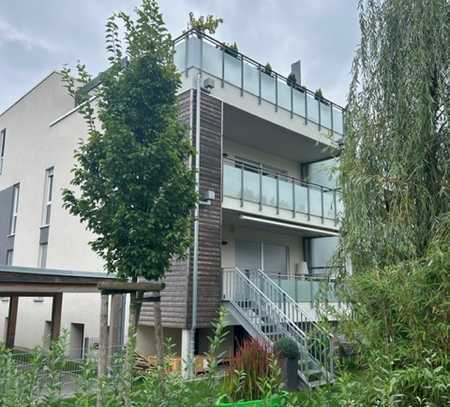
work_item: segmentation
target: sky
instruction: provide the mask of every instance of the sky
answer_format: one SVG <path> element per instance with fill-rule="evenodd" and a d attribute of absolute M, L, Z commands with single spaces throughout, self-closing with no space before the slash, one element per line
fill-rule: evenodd
<path fill-rule="evenodd" d="M 321 88 L 324 96 L 341 105 L 345 105 L 353 55 L 359 40 L 359 27 L 356 0 L 159 0 L 160 8 L 169 31 L 176 37 L 186 28 L 189 12 L 193 11 L 195 15 L 213 14 L 225 20 L 215 35 L 218 40 L 228 42 L 236 41 L 241 52 L 264 64 L 269 62 L 274 70 L 286 76 L 290 73 L 290 65 L 297 60 L 302 60 L 302 83 L 312 90 Z M 16 101 L 49 73 L 62 68 L 65 63 L 73 67 L 78 61 L 86 64 L 90 72 L 94 74 L 104 70 L 107 66 L 104 42 L 104 26 L 107 18 L 116 11 L 124 11 L 130 14 L 141 0 L 0 0 L 0 112 Z"/>

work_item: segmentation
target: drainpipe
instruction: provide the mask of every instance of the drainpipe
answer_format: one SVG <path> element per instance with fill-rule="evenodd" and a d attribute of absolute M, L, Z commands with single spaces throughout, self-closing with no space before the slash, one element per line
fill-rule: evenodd
<path fill-rule="evenodd" d="M 198 266 L 199 244 L 199 201 L 196 202 L 194 213 L 194 233 L 193 268 L 192 291 L 192 313 L 191 336 L 190 345 L 191 347 L 190 352 L 191 360 L 194 367 L 195 345 L 195 336 L 197 325 L 198 286 Z M 199 195 L 200 169 L 200 111 L 201 89 L 201 72 L 197 72 L 196 95 L 196 152 L 195 179 L 196 177 L 195 188 L 197 195 Z"/>

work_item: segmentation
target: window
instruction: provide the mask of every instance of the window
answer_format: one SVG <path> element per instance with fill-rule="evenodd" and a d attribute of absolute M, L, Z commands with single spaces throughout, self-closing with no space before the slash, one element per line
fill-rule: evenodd
<path fill-rule="evenodd" d="M 20 188 L 19 184 L 15 184 L 13 188 L 14 188 L 13 193 L 13 199 L 12 212 L 10 228 L 10 235 L 14 235 L 16 231 L 19 202 L 19 196 Z"/>
<path fill-rule="evenodd" d="M 5 155 L 6 137 L 6 129 L 2 129 L 0 132 L 0 174 L 2 174 L 4 157 Z"/>
<path fill-rule="evenodd" d="M 13 249 L 10 249 L 6 251 L 6 265 L 12 265 L 13 261 Z"/>
<path fill-rule="evenodd" d="M 42 226 L 48 226 L 50 223 L 51 212 L 51 208 L 53 196 L 53 189 L 54 171 L 53 167 L 46 170 L 46 175 L 44 189 L 44 201 L 42 217 Z"/>
<path fill-rule="evenodd" d="M 48 245 L 47 243 L 43 243 L 39 245 L 38 265 L 38 267 L 42 268 L 46 268 L 47 260 L 47 253 Z"/>

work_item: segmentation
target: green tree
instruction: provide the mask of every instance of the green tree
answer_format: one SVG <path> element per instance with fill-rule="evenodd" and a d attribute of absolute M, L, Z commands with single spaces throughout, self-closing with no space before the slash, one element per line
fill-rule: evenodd
<path fill-rule="evenodd" d="M 219 25 L 223 23 L 223 18 L 217 18 L 212 15 L 205 16 L 201 16 L 197 18 L 195 17 L 193 12 L 189 12 L 189 18 L 188 29 L 195 29 L 199 31 L 204 33 L 215 34 L 216 30 L 218 29 Z"/>
<path fill-rule="evenodd" d="M 114 14 L 106 23 L 106 47 L 109 54 L 109 68 L 93 82 L 84 65 L 78 64 L 78 78 L 74 80 L 68 68 L 63 69 L 64 80 L 69 93 L 81 103 L 80 110 L 88 124 L 88 136 L 75 154 L 76 164 L 73 170 L 72 188 L 63 192 L 64 205 L 72 214 L 78 216 L 95 235 L 90 244 L 94 251 L 104 260 L 107 271 L 123 279 L 136 281 L 139 276 L 153 281 L 163 279 L 173 257 L 184 256 L 191 242 L 192 211 L 197 200 L 194 171 L 188 165 L 193 153 L 185 128 L 177 119 L 177 92 L 181 82 L 173 61 L 174 48 L 172 40 L 164 25 L 156 0 L 143 0 L 142 5 L 136 9 L 136 20 L 123 13 Z M 120 33 L 120 25 L 123 25 L 123 39 Z M 140 313 L 137 308 L 136 322 Z"/>
<path fill-rule="evenodd" d="M 342 293 L 352 312 L 348 319 L 342 319 L 340 325 L 359 349 L 359 365 L 365 369 L 363 380 L 354 382 L 345 375 L 338 382 L 338 390 L 333 394 L 348 405 L 427 406 L 449 405 L 450 368 L 448 360 L 449 326 L 449 304 L 448 300 L 450 265 L 450 139 L 448 129 L 449 98 L 448 91 L 449 30 L 449 6 L 446 0 L 359 0 L 361 41 L 356 53 L 346 115 L 346 134 L 341 158 L 340 175 L 345 211 L 342 222 L 341 255 L 352 260 L 353 274 L 344 280 Z"/>
<path fill-rule="evenodd" d="M 448 80 L 449 44 L 448 5 L 446 0 L 360 0 L 359 4 L 360 12 L 361 41 L 353 63 L 353 74 L 346 115 L 346 137 L 341 159 L 341 179 L 345 212 L 342 229 L 344 251 L 351 254 L 354 270 L 358 272 L 376 266 L 390 265 L 403 260 L 423 257 L 433 236 L 433 229 L 440 216 L 449 211 L 450 191 L 448 115 L 449 111 Z"/>

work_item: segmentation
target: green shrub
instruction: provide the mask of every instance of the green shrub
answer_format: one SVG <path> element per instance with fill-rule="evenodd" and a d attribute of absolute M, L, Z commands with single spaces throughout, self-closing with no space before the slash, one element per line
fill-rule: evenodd
<path fill-rule="evenodd" d="M 275 353 L 279 354 L 282 357 L 290 359 L 295 359 L 299 358 L 299 351 L 297 343 L 292 339 L 288 337 L 284 337 L 275 343 L 274 348 Z"/>

